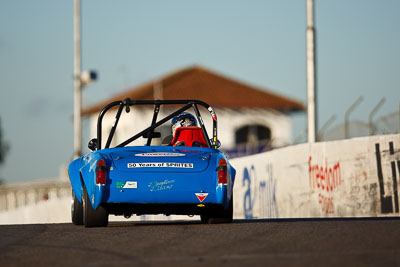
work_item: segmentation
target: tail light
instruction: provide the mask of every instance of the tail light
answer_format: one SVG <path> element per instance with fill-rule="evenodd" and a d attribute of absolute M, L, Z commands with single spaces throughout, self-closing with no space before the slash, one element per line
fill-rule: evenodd
<path fill-rule="evenodd" d="M 106 183 L 107 173 L 106 165 L 103 159 L 100 159 L 97 163 L 96 170 L 95 168 L 96 176 L 96 184 L 104 184 Z"/>
<path fill-rule="evenodd" d="M 225 160 L 223 159 L 221 159 L 218 164 L 218 166 L 216 170 L 218 175 L 218 184 L 227 184 L 227 164 Z"/>

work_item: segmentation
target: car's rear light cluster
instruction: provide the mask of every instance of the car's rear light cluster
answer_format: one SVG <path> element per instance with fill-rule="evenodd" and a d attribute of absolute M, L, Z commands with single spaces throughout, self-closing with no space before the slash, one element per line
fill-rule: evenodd
<path fill-rule="evenodd" d="M 102 159 L 100 159 L 97 163 L 95 171 L 96 173 L 96 184 L 104 184 L 106 183 L 107 173 L 106 165 L 104 160 Z"/>
<path fill-rule="evenodd" d="M 221 159 L 218 164 L 217 170 L 218 178 L 218 184 L 227 184 L 227 165 L 226 160 L 222 159 Z"/>

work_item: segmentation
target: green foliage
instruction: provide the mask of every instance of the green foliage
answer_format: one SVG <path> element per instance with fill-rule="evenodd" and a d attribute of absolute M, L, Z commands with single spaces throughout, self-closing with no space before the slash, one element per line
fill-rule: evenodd
<path fill-rule="evenodd" d="M 9 144 L 5 141 L 3 139 L 3 133 L 1 125 L 1 119 L 0 121 L 0 165 L 4 162 L 5 158 L 6 155 L 9 150 Z"/>

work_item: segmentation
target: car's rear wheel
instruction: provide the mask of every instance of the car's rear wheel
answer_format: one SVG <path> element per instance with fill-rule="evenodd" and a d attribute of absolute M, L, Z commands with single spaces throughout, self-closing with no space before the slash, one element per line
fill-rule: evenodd
<path fill-rule="evenodd" d="M 232 196 L 228 208 L 223 210 L 223 211 L 218 212 L 212 211 L 208 213 L 200 214 L 201 222 L 204 223 L 214 224 L 219 223 L 231 223 L 233 220 L 233 194 Z"/>
<path fill-rule="evenodd" d="M 81 201 L 80 203 L 73 191 L 72 189 L 71 211 L 71 215 L 72 223 L 75 225 L 83 225 L 83 206 Z"/>
<path fill-rule="evenodd" d="M 100 205 L 97 209 L 93 209 L 93 208 L 90 202 L 90 199 L 87 192 L 86 187 L 84 187 L 83 206 L 83 224 L 87 227 L 104 227 L 108 225 L 108 213 L 106 209 Z"/>

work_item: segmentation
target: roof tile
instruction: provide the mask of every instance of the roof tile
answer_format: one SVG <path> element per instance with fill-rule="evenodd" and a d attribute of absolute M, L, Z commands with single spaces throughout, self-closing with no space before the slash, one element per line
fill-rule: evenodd
<path fill-rule="evenodd" d="M 304 111 L 304 107 L 302 103 L 243 83 L 224 76 L 198 66 L 192 66 L 172 73 L 165 76 L 116 95 L 98 104 L 81 111 L 84 116 L 99 112 L 104 106 L 110 102 L 127 98 L 145 100 L 151 100 L 155 98 L 167 100 L 180 99 L 199 99 L 209 104 L 214 107 L 237 108 L 261 108 L 274 109 L 287 112 L 300 111 Z"/>

